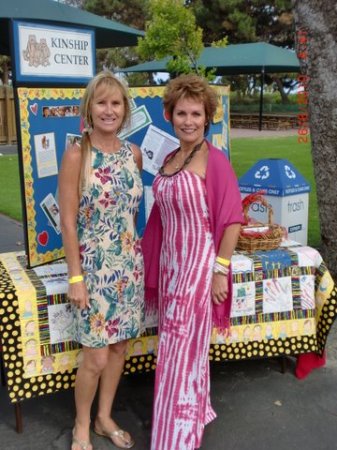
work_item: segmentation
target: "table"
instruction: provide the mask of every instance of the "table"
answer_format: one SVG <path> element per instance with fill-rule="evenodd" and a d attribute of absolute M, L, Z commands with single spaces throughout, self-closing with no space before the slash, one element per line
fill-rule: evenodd
<path fill-rule="evenodd" d="M 330 328 L 337 315 L 337 301 L 336 288 L 320 254 L 315 249 L 286 241 L 281 248 L 272 251 L 236 252 L 232 257 L 233 285 L 233 303 L 229 330 L 213 329 L 209 360 L 222 361 L 315 353 L 322 355 Z M 81 359 L 81 348 L 70 339 L 71 322 L 69 308 L 66 298 L 67 284 L 67 266 L 62 260 L 55 263 L 29 270 L 25 268 L 25 255 L 21 253 L 6 253 L 0 255 L 0 326 L 3 363 L 6 371 L 8 392 L 11 402 L 18 403 L 26 399 L 73 387 L 77 368 Z M 155 369 L 157 341 L 155 323 L 149 321 L 146 334 L 138 339 L 129 340 L 124 373 L 128 374 Z"/>

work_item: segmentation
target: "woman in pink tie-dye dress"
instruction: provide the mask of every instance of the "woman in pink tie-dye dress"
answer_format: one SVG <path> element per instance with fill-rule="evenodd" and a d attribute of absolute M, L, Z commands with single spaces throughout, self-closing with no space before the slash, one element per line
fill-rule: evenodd
<path fill-rule="evenodd" d="M 204 136 L 216 111 L 217 96 L 204 79 L 194 75 L 183 75 L 171 81 L 167 86 L 164 97 L 165 114 L 171 122 L 180 141 L 180 148 L 168 156 L 153 184 L 155 202 L 143 238 L 147 296 L 158 297 L 158 332 L 159 336 L 152 429 L 151 450 L 192 450 L 200 448 L 205 425 L 217 417 L 210 403 L 209 349 L 213 318 L 217 325 L 226 326 L 230 311 L 230 259 L 236 244 L 242 218 L 241 202 L 235 175 L 226 157 L 205 140 Z M 156 306 L 151 301 L 148 305 L 148 311 Z"/>

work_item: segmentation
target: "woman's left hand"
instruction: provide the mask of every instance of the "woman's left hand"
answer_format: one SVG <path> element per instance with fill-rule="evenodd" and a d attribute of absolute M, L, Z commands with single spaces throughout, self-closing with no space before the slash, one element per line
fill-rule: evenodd
<path fill-rule="evenodd" d="M 228 276 L 226 275 L 214 273 L 213 276 L 211 291 L 212 297 L 213 302 L 217 305 L 219 305 L 223 303 L 226 299 L 228 294 Z"/>

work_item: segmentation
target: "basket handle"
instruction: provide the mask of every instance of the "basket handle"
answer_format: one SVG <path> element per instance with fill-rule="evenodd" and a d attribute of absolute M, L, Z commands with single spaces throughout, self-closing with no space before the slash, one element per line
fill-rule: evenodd
<path fill-rule="evenodd" d="M 262 195 L 257 195 L 253 197 L 251 201 L 247 201 L 247 197 L 245 198 L 246 202 L 243 202 L 243 211 L 245 222 L 248 223 L 249 221 L 249 217 L 248 213 L 251 205 L 254 203 L 259 203 L 263 206 L 265 206 L 268 210 L 268 225 L 272 225 L 273 223 L 273 209 L 272 207 Z"/>

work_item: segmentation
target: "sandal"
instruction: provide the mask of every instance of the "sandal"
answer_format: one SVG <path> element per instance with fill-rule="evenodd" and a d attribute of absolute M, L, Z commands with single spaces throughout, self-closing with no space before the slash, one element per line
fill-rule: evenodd
<path fill-rule="evenodd" d="M 75 437 L 75 426 L 72 431 L 72 439 L 71 448 L 72 450 L 74 445 L 79 446 L 80 450 L 89 450 L 90 446 L 92 449 L 90 441 L 86 441 L 80 440 L 79 439 Z"/>
<path fill-rule="evenodd" d="M 115 447 L 122 449 L 127 449 L 132 448 L 135 444 L 135 442 L 130 436 L 130 440 L 126 439 L 124 430 L 120 429 L 111 432 L 101 431 L 103 432 L 98 432 L 96 428 L 94 428 L 94 432 L 99 436 L 104 437 L 110 440 Z M 116 442 L 116 438 L 123 442 L 122 446 L 117 444 Z"/>

